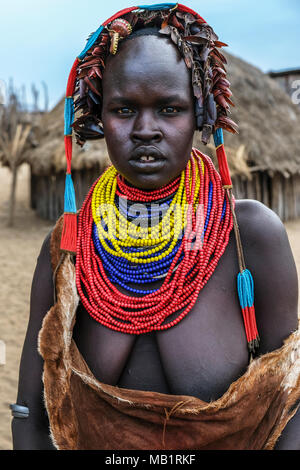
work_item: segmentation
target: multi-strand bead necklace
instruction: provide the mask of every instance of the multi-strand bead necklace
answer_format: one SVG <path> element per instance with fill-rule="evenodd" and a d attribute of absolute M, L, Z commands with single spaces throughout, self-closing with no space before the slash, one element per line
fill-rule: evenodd
<path fill-rule="evenodd" d="M 194 149 L 186 168 L 178 178 L 163 188 L 153 191 L 145 191 L 129 186 L 113 167 L 109 167 L 94 184 L 89 192 L 80 212 L 78 223 L 78 238 L 76 262 L 76 284 L 83 306 L 95 320 L 112 329 L 125 333 L 138 334 L 167 329 L 179 323 L 193 307 L 201 290 L 212 275 L 227 245 L 233 224 L 231 212 L 220 177 L 210 159 Z M 143 206 L 142 214 L 136 216 L 133 209 L 135 203 Z M 163 284 L 159 287 L 153 286 L 158 280 Z M 167 321 L 172 314 L 172 320 Z"/>

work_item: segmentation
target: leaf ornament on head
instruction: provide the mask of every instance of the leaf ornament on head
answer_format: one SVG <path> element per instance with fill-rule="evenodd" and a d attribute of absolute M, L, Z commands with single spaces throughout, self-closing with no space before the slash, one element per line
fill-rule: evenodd
<path fill-rule="evenodd" d="M 107 57 L 117 53 L 120 42 L 136 31 L 148 27 L 155 26 L 161 35 L 168 36 L 179 50 L 187 66 L 191 71 L 192 85 L 195 98 L 195 109 L 197 129 L 202 132 L 202 140 L 206 145 L 216 128 L 220 127 L 232 133 L 237 133 L 237 125 L 227 116 L 230 112 L 230 106 L 234 106 L 231 97 L 230 84 L 226 77 L 226 59 L 219 49 L 227 45 L 220 41 L 211 27 L 198 15 L 182 5 L 161 4 L 152 6 L 136 7 L 128 10 L 122 15 L 114 18 L 105 25 L 92 47 L 88 48 L 85 55 L 78 65 L 75 89 L 75 116 L 80 115 L 74 122 L 73 126 L 78 144 L 82 146 L 86 140 L 104 138 L 101 120 L 102 92 L 102 77 Z"/>
<path fill-rule="evenodd" d="M 176 11 L 169 20 L 168 24 L 164 23 L 160 33 L 169 36 L 172 41 L 176 44 L 182 55 L 188 68 L 192 70 L 192 83 L 194 95 L 196 99 L 195 110 L 198 130 L 202 130 L 202 141 L 206 144 L 209 140 L 216 127 L 221 127 L 232 133 L 237 133 L 237 126 L 227 115 L 231 106 L 235 106 L 231 100 L 230 82 L 226 78 L 226 72 L 225 65 L 227 62 L 225 57 L 218 49 L 228 45 L 218 40 L 218 37 L 210 26 L 201 19 L 194 17 L 193 14 Z"/>

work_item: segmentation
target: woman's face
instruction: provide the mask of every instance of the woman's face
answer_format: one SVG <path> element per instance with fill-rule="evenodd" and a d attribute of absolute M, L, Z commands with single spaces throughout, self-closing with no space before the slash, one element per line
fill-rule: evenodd
<path fill-rule="evenodd" d="M 124 42 L 115 56 L 108 59 L 103 77 L 103 97 L 102 120 L 110 160 L 117 170 L 132 185 L 142 189 L 155 189 L 167 184 L 178 176 L 185 167 L 190 157 L 195 127 L 194 101 L 190 73 L 175 46 L 165 39 L 154 36 L 141 36 Z"/>

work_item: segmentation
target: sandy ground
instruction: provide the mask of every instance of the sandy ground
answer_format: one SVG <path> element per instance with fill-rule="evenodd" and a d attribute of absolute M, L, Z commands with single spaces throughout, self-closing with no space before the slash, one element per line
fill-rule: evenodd
<path fill-rule="evenodd" d="M 25 165 L 21 169 L 18 180 L 17 195 L 17 208 L 14 228 L 7 228 L 7 203 L 9 192 L 10 174 L 6 168 L 0 168 L 0 258 L 1 280 L 0 303 L 0 340 L 4 341 L 6 346 L 6 365 L 0 365 L 0 449 L 12 449 L 10 425 L 11 420 L 9 407 L 9 403 L 15 403 L 17 390 L 19 362 L 27 325 L 29 313 L 29 302 L 31 282 L 37 258 L 43 240 L 51 227 L 50 223 L 37 218 L 29 207 L 28 169 Z"/>
<path fill-rule="evenodd" d="M 0 266 L 1 272 L 0 311 L 0 340 L 4 341 L 6 346 L 6 363 L 0 366 L 0 450 L 12 449 L 10 425 L 11 421 L 9 404 L 15 402 L 17 393 L 18 373 L 21 352 L 26 330 L 29 312 L 29 299 L 31 282 L 37 258 L 43 239 L 51 228 L 51 224 L 36 217 L 33 211 L 29 207 L 28 168 L 24 165 L 19 173 L 17 199 L 17 207 L 15 223 L 15 228 L 9 229 L 6 226 L 7 203 L 9 191 L 10 175 L 7 169 L 0 168 Z M 299 273 L 300 273 L 300 219 L 286 224 L 287 230 Z"/>

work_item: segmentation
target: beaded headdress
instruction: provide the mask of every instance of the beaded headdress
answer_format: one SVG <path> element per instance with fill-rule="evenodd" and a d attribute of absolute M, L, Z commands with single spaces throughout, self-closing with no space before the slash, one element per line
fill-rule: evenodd
<path fill-rule="evenodd" d="M 106 58 L 117 53 L 119 44 L 135 32 L 144 28 L 155 27 L 162 36 L 168 37 L 177 47 L 191 73 L 192 86 L 195 99 L 196 128 L 202 133 L 202 142 L 206 145 L 213 134 L 222 185 L 226 192 L 233 216 L 240 270 L 238 277 L 238 291 L 245 322 L 249 324 L 253 319 L 253 281 L 250 273 L 245 266 L 237 222 L 235 216 L 231 180 L 223 140 L 223 129 L 233 133 L 237 133 L 237 125 L 227 116 L 232 105 L 230 84 L 226 77 L 226 58 L 219 50 L 227 44 L 222 42 L 202 17 L 186 6 L 176 3 L 163 3 L 163 4 L 135 6 L 120 11 L 106 21 L 88 38 L 86 46 L 76 58 L 70 72 L 67 84 L 65 103 L 65 122 L 64 135 L 67 166 L 65 193 L 64 224 L 61 242 L 61 251 L 76 254 L 77 238 L 77 214 L 74 188 L 71 175 L 72 143 L 73 130 L 78 144 L 82 146 L 86 140 L 102 139 L 104 135 L 101 119 L 102 97 L 102 79 Z M 252 347 L 258 337 L 256 324 L 248 328 L 248 342 Z"/>

